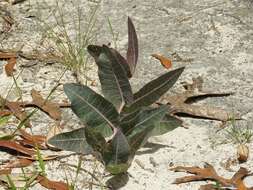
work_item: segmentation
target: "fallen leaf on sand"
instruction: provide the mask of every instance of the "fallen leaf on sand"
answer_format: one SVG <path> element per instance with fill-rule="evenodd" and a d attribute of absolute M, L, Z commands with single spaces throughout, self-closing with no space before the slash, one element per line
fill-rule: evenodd
<path fill-rule="evenodd" d="M 68 190 L 69 188 L 67 184 L 63 182 L 54 181 L 50 180 L 47 178 L 43 176 L 39 175 L 37 178 L 38 182 L 44 187 L 48 189 L 57 190 Z"/>
<path fill-rule="evenodd" d="M 7 60 L 7 64 L 5 66 L 5 71 L 7 76 L 12 76 L 14 71 L 14 67 L 16 64 L 17 55 L 15 53 L 11 53 L 5 52 L 6 53 L 0 52 L 0 59 L 2 59 Z"/>
<path fill-rule="evenodd" d="M 31 149 L 25 147 L 13 141 L 1 140 L 0 141 L 0 147 L 3 147 L 11 149 L 24 154 L 29 155 L 31 156 L 35 154 L 35 151 Z"/>
<path fill-rule="evenodd" d="M 20 102 L 12 102 L 7 100 L 0 96 L 0 106 L 4 108 L 6 112 L 7 111 L 10 111 L 15 117 L 21 121 L 27 120 L 26 121 L 24 124 L 26 127 L 31 127 L 31 125 L 29 121 L 29 119 L 27 119 L 27 115 L 25 111 L 22 106 L 22 103 Z"/>
<path fill-rule="evenodd" d="M 9 59 L 8 58 L 7 64 L 5 66 L 5 71 L 7 76 L 13 76 L 13 72 L 16 70 L 14 68 L 16 64 L 16 58 L 14 57 Z"/>
<path fill-rule="evenodd" d="M 249 188 L 247 188 L 243 182 L 243 179 L 248 176 L 251 175 L 247 169 L 242 167 L 235 173 L 231 179 L 227 179 L 222 177 L 218 175 L 212 165 L 205 163 L 204 168 L 196 167 L 186 167 L 180 166 L 169 169 L 176 172 L 186 172 L 194 175 L 178 178 L 172 183 L 177 184 L 178 184 L 195 181 L 207 180 L 214 181 L 222 186 L 223 189 L 227 189 L 248 190 L 253 190 L 253 187 Z M 212 184 L 209 184 L 205 185 L 201 185 L 200 190 L 217 190 L 217 188 Z"/>
<path fill-rule="evenodd" d="M 0 175 L 7 175 L 11 173 L 11 169 L 0 169 Z"/>
<path fill-rule="evenodd" d="M 13 113 L 11 111 L 7 110 L 4 110 L 0 111 L 0 117 L 7 116 L 11 115 Z"/>
<path fill-rule="evenodd" d="M 205 98 L 210 97 L 217 97 L 228 96 L 234 94 L 231 92 L 217 92 L 203 91 L 202 88 L 203 79 L 200 77 L 193 79 L 193 83 L 189 84 L 187 83 L 183 85 L 185 89 L 186 90 L 182 92 L 175 95 L 171 95 L 163 98 L 160 102 L 165 102 L 173 107 L 173 114 L 174 114 L 178 115 L 183 114 L 195 117 L 204 118 L 222 121 L 227 121 L 231 119 L 232 118 L 236 119 L 240 119 L 241 118 L 233 113 L 230 113 L 220 108 L 204 105 L 193 105 L 192 103 Z M 160 104 L 162 103 L 157 103 Z"/>
<path fill-rule="evenodd" d="M 32 135 L 25 131 L 26 130 L 20 129 L 19 132 L 21 137 L 27 140 L 37 142 L 35 143 L 41 144 L 45 142 L 46 138 L 45 136 L 41 135 Z"/>
<path fill-rule="evenodd" d="M 22 136 L 22 140 L 18 140 L 19 143 L 24 145 L 28 145 L 32 147 L 37 147 L 41 149 L 47 149 L 46 144 L 45 146 L 46 137 L 41 135 L 32 135 L 26 132 L 25 130 L 21 129 L 18 131 L 20 135 L 21 138 Z"/>
<path fill-rule="evenodd" d="M 32 103 L 38 107 L 46 113 L 52 118 L 56 120 L 60 120 L 61 119 L 61 115 L 60 106 L 57 104 L 44 99 L 43 98 L 39 93 L 39 92 L 33 89 L 31 92 L 32 98 L 33 98 L 33 102 Z"/>
<path fill-rule="evenodd" d="M 17 159 L 9 162 L 3 165 L 2 167 L 5 168 L 21 168 L 26 167 L 32 164 L 33 162 L 33 161 L 28 159 L 22 158 L 21 159 Z"/>
<path fill-rule="evenodd" d="M 58 104 L 59 103 L 54 103 L 48 100 L 43 99 L 43 98 L 39 93 L 38 91 L 34 90 L 33 89 L 31 93 L 33 100 L 34 101 L 30 102 L 29 102 L 9 101 L 0 96 L 0 106 L 4 108 L 4 110 L 0 111 L 0 116 L 11 114 L 11 113 L 21 121 L 25 121 L 26 119 L 25 126 L 27 127 L 31 127 L 31 125 L 24 109 L 26 107 L 36 107 L 38 108 L 49 115 L 49 116 L 55 120 L 61 120 L 61 112 L 60 107 L 70 107 L 70 104 L 66 103 Z"/>
<path fill-rule="evenodd" d="M 157 54 L 152 54 L 151 56 L 159 60 L 162 65 L 163 66 L 167 69 L 171 68 L 172 67 L 172 63 L 171 60 L 161 55 Z"/>

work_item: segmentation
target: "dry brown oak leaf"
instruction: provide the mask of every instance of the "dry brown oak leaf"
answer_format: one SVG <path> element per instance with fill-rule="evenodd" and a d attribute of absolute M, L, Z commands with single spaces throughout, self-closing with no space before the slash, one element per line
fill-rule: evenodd
<path fill-rule="evenodd" d="M 31 127 L 31 125 L 26 113 L 22 106 L 22 103 L 20 102 L 15 102 L 9 101 L 0 96 L 0 109 L 4 109 L 2 110 L 1 111 L 1 115 L 5 115 L 3 113 L 11 112 L 15 117 L 21 121 L 25 121 L 24 125 L 27 127 Z M 10 115 L 9 113 L 8 115 Z"/>
<path fill-rule="evenodd" d="M 7 62 L 7 64 L 5 66 L 5 71 L 7 76 L 13 76 L 14 68 L 16 64 L 17 56 L 17 54 L 15 53 L 4 52 L 0 52 L 0 60 L 6 60 Z"/>
<path fill-rule="evenodd" d="M 196 105 L 190 104 L 197 101 L 198 100 L 203 99 L 209 97 L 217 97 L 228 96 L 234 94 L 231 92 L 215 92 L 203 91 L 202 89 L 203 79 L 200 77 L 196 77 L 198 78 L 193 78 L 193 83 L 189 84 L 190 83 L 186 83 L 183 85 L 185 90 L 181 93 L 175 95 L 171 95 L 163 98 L 158 104 L 161 104 L 166 103 L 172 106 L 173 110 L 173 114 L 184 114 L 189 115 L 195 117 L 204 118 L 222 121 L 227 121 L 231 119 L 232 118 L 236 119 L 240 119 L 240 117 L 232 113 L 230 113 L 220 108 L 204 105 Z"/>
<path fill-rule="evenodd" d="M 29 123 L 29 119 L 24 109 L 26 107 L 37 107 L 44 112 L 49 115 L 52 119 L 57 120 L 61 120 L 61 112 L 60 108 L 63 107 L 67 107 L 71 106 L 67 103 L 55 103 L 45 99 L 40 95 L 38 91 L 32 89 L 31 94 L 33 100 L 30 102 L 9 101 L 5 99 L 0 96 L 0 105 L 3 109 L 4 110 L 0 110 L 0 115 L 10 115 L 10 112 L 21 121 L 25 121 L 26 119 L 25 126 L 30 127 L 31 127 L 31 124 Z"/>
<path fill-rule="evenodd" d="M 251 175 L 247 169 L 242 167 L 235 173 L 231 179 L 227 179 L 222 177 L 217 174 L 213 166 L 207 163 L 203 167 L 205 168 L 195 167 L 186 167 L 180 166 L 169 169 L 176 172 L 186 172 L 194 175 L 178 178 L 172 183 L 177 184 L 179 184 L 189 182 L 205 180 L 215 181 L 217 183 L 221 186 L 220 188 L 229 190 L 233 189 L 238 190 L 253 190 L 253 187 L 246 187 L 243 181 L 244 178 L 250 175 Z M 200 190 L 217 190 L 217 187 L 213 184 L 208 184 L 206 185 L 202 185 L 200 186 Z"/>
<path fill-rule="evenodd" d="M 19 129 L 18 133 L 19 135 L 22 139 L 16 140 L 22 145 L 36 148 L 38 147 L 40 149 L 47 149 L 46 142 L 45 144 L 46 138 L 47 137 L 40 135 L 32 135 L 28 133 L 24 130 L 23 129 Z"/>

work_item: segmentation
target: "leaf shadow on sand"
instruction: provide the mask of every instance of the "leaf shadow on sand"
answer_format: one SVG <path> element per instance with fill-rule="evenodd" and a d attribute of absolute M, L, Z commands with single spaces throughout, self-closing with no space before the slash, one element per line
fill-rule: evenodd
<path fill-rule="evenodd" d="M 163 148 L 167 148 L 165 147 L 170 148 L 174 148 L 173 146 L 165 145 L 157 143 L 149 142 L 148 142 L 142 147 L 146 149 L 142 150 L 140 150 L 135 154 L 137 155 L 150 154 L 154 153 L 160 149 Z"/>

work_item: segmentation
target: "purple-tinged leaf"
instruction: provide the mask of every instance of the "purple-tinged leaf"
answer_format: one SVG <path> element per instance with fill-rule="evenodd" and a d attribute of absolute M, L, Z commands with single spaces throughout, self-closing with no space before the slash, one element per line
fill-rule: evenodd
<path fill-rule="evenodd" d="M 129 65 L 128 64 L 126 59 L 116 50 L 112 48 L 110 48 L 111 53 L 114 55 L 117 60 L 117 62 L 121 64 L 121 65 L 124 69 L 126 73 L 128 78 L 131 78 L 132 76 Z"/>
<path fill-rule="evenodd" d="M 121 65 L 124 69 L 126 73 L 128 78 L 131 78 L 132 76 L 129 66 L 126 59 L 115 49 L 113 48 L 109 48 L 111 52 L 117 60 L 118 63 L 121 64 Z M 89 45 L 87 48 L 87 49 L 90 54 L 97 62 L 98 58 L 102 51 L 102 47 L 101 46 L 93 45 Z"/>
<path fill-rule="evenodd" d="M 127 58 L 127 62 L 130 68 L 131 74 L 132 75 L 134 74 L 138 59 L 138 40 L 135 28 L 131 19 L 128 16 L 128 43 Z"/>
<path fill-rule="evenodd" d="M 120 112 L 125 104 L 131 104 L 133 101 L 133 95 L 132 91 L 125 69 L 119 61 L 118 57 L 119 55 L 113 51 L 108 47 L 105 45 L 101 46 L 103 47 L 95 46 L 89 46 L 88 49 L 90 53 L 94 56 L 96 63 L 98 67 L 98 73 L 101 85 L 103 96 L 108 100 L 115 106 L 118 111 L 119 112 Z"/>

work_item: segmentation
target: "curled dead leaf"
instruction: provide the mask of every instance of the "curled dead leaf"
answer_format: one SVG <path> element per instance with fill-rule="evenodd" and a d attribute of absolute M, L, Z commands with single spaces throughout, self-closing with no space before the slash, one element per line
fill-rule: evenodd
<path fill-rule="evenodd" d="M 248 146 L 244 144 L 240 144 L 237 148 L 237 158 L 239 162 L 246 162 L 248 160 L 249 154 L 249 150 Z"/>
<path fill-rule="evenodd" d="M 34 147 L 39 146 L 46 147 L 42 145 L 45 144 L 46 138 L 45 136 L 41 135 L 32 135 L 28 133 L 24 130 L 23 129 L 19 129 L 20 137 L 22 137 L 24 141 L 21 141 L 27 143 L 29 145 Z"/>
<path fill-rule="evenodd" d="M 12 76 L 14 71 L 14 68 L 16 64 L 17 55 L 16 53 L 8 52 L 0 52 L 0 59 L 7 60 L 7 64 L 5 66 L 5 71 L 7 76 Z"/>
<path fill-rule="evenodd" d="M 68 190 L 69 188 L 67 184 L 63 182 L 54 181 L 50 180 L 44 176 L 39 175 L 37 178 L 38 182 L 44 187 L 48 189 L 57 190 Z"/>
<path fill-rule="evenodd" d="M 172 63 L 171 60 L 161 55 L 157 54 L 152 54 L 151 56 L 159 60 L 162 66 L 166 68 L 167 69 L 171 68 L 172 67 Z"/>
<path fill-rule="evenodd" d="M 16 64 L 16 57 L 11 57 L 13 58 L 8 59 L 7 64 L 5 66 L 5 71 L 7 76 L 13 76 L 13 72 L 16 70 L 14 68 Z"/>

